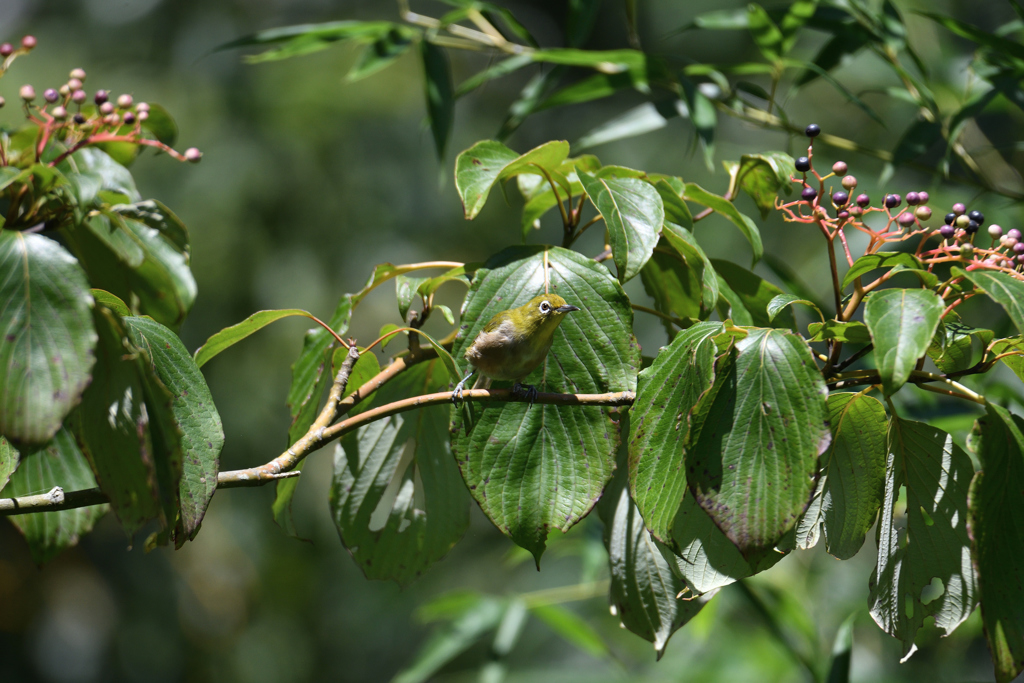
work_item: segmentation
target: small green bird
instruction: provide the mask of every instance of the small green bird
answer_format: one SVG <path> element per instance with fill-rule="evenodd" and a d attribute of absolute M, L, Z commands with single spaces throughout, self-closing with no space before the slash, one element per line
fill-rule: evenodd
<path fill-rule="evenodd" d="M 568 312 L 581 310 L 575 306 L 567 304 L 563 298 L 554 294 L 540 294 L 521 307 L 499 312 L 491 319 L 465 352 L 464 358 L 475 368 L 460 381 L 453 391 L 453 402 L 461 401 L 464 384 L 478 370 L 481 376 L 476 385 L 489 386 L 491 380 L 511 380 L 516 382 L 513 388 L 514 393 L 526 392 L 532 403 L 538 393 L 536 387 L 522 385 L 521 381 L 543 361 L 552 346 L 554 332 Z"/>

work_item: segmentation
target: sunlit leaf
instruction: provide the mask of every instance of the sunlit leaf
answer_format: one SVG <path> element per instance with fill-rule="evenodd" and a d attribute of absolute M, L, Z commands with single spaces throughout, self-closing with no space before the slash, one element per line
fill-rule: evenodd
<path fill-rule="evenodd" d="M 580 171 L 579 178 L 587 194 L 604 219 L 619 280 L 624 283 L 636 276 L 652 254 L 664 222 L 664 205 L 659 193 L 650 183 L 634 178 L 599 178 Z"/>
<path fill-rule="evenodd" d="M 874 293 L 867 300 L 864 312 L 864 320 L 869 330 L 875 349 L 874 353 L 885 394 L 892 395 L 907 381 L 919 358 L 926 354 L 945 307 L 941 298 L 934 291 L 919 289 L 889 289 Z"/>

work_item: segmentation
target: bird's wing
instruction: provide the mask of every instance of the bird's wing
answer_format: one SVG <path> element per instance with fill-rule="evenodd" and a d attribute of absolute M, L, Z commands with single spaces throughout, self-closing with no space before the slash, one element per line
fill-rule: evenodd
<path fill-rule="evenodd" d="M 505 310 L 498 313 L 487 323 L 482 332 L 492 332 L 498 329 L 501 325 L 504 322 L 510 318 L 509 311 Z"/>

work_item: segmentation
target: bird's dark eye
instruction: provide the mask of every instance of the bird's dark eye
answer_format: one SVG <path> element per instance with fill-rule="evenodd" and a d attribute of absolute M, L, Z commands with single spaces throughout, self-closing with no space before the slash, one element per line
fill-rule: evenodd
<path fill-rule="evenodd" d="M 551 308 L 550 303 L 546 301 L 542 301 L 540 305 L 540 310 L 542 313 L 546 313 L 550 312 Z"/>

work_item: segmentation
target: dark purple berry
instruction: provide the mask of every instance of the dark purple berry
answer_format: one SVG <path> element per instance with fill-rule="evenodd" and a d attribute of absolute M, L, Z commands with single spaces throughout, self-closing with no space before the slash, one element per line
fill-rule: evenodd
<path fill-rule="evenodd" d="M 837 206 L 841 206 L 846 205 L 849 200 L 849 196 L 847 192 L 838 191 L 832 194 L 832 202 Z"/>
<path fill-rule="evenodd" d="M 968 217 L 972 220 L 980 224 L 984 222 L 984 215 L 981 211 L 973 210 L 968 213 Z"/>
<path fill-rule="evenodd" d="M 907 212 L 903 212 L 897 217 L 897 221 L 901 226 L 905 227 L 909 227 L 915 223 L 915 217 L 913 213 Z"/>
<path fill-rule="evenodd" d="M 837 217 L 844 220 L 848 218 L 849 218 L 850 214 L 849 212 L 844 210 L 845 211 L 842 211 L 838 212 Z"/>
<path fill-rule="evenodd" d="M 950 238 L 954 236 L 955 230 L 951 225 L 944 225 L 939 228 L 939 233 L 945 238 Z"/>
<path fill-rule="evenodd" d="M 885 207 L 890 209 L 896 207 L 901 203 L 901 199 L 900 195 L 896 194 L 889 194 L 885 196 L 884 203 Z"/>
<path fill-rule="evenodd" d="M 135 123 L 136 119 L 135 115 L 131 112 L 125 112 L 123 119 L 124 123 L 129 125 Z"/>
<path fill-rule="evenodd" d="M 866 194 L 861 194 L 857 196 L 856 201 L 857 205 L 863 208 L 867 207 L 870 203 L 870 197 Z"/>
<path fill-rule="evenodd" d="M 76 113 L 73 117 L 74 122 L 77 124 L 84 124 L 86 120 L 85 116 L 80 113 Z"/>
<path fill-rule="evenodd" d="M 101 105 L 107 102 L 109 98 L 109 94 L 108 91 L 102 90 L 98 90 L 94 96 L 94 100 L 97 105 Z"/>
<path fill-rule="evenodd" d="M 946 214 L 944 218 L 946 224 L 952 225 L 956 218 L 957 214 L 951 212 Z"/>
<path fill-rule="evenodd" d="M 820 134 L 821 130 L 820 125 L 811 123 L 807 126 L 805 130 L 805 135 L 810 138 L 816 137 Z"/>
<path fill-rule="evenodd" d="M 979 223 L 973 220 L 970 220 L 965 228 L 966 232 L 972 235 L 978 232 L 980 225 Z"/>
<path fill-rule="evenodd" d="M 906 196 L 906 201 L 909 206 L 916 206 L 920 201 L 918 193 L 911 191 Z"/>
<path fill-rule="evenodd" d="M 811 201 L 817 197 L 817 191 L 813 188 L 809 186 L 805 186 L 801 193 L 802 198 L 807 201 Z"/>
<path fill-rule="evenodd" d="M 795 162 L 795 167 L 797 171 L 805 173 L 810 170 L 810 161 L 808 157 L 798 157 Z"/>
<path fill-rule="evenodd" d="M 58 92 L 54 88 L 50 88 L 45 90 L 43 96 L 46 101 L 50 103 L 54 103 L 58 100 L 60 96 Z"/>
<path fill-rule="evenodd" d="M 1018 242 L 1013 246 L 1013 251 L 1017 253 L 1024 253 L 1024 242 Z"/>

